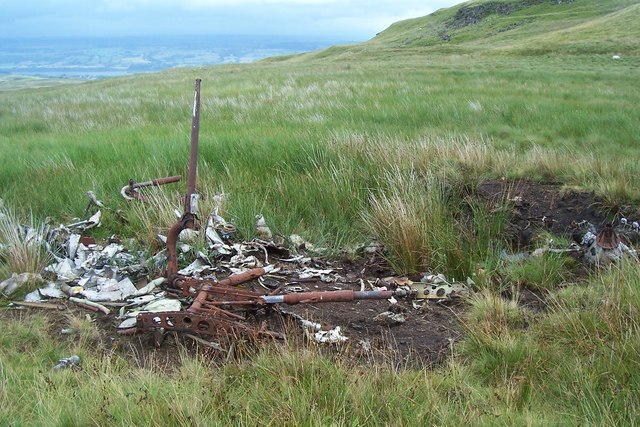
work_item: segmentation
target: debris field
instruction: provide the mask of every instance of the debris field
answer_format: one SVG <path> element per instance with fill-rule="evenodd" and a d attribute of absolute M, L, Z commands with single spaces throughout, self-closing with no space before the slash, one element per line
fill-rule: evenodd
<path fill-rule="evenodd" d="M 352 354 L 374 357 L 378 353 L 396 352 L 401 360 L 413 357 L 428 364 L 439 362 L 462 335 L 461 318 L 464 314 L 464 300 L 476 285 L 470 277 L 458 283 L 435 271 L 406 277 L 395 276 L 384 260 L 384 246 L 374 242 L 360 248 L 355 256 L 332 260 L 322 256 L 323 251 L 296 234 L 276 243 L 265 216 L 256 215 L 255 239 L 242 241 L 236 238 L 235 227 L 219 214 L 223 195 L 217 196 L 215 208 L 200 225 L 197 220 L 196 177 L 201 80 L 196 80 L 188 180 L 183 212 L 165 236 L 157 235 L 165 247 L 160 252 L 134 251 L 115 236 L 104 242 L 95 242 L 90 231 L 100 225 L 102 210 L 109 209 L 89 190 L 88 219 L 41 230 L 19 229 L 24 241 L 43 245 L 55 261 L 41 275 L 18 272 L 0 284 L 0 292 L 9 298 L 27 283 L 40 285 L 12 306 L 20 310 L 84 311 L 103 326 L 107 342 L 132 341 L 144 336 L 149 349 L 163 348 L 165 338 L 182 336 L 227 355 L 235 341 L 285 340 L 292 330 L 314 344 L 351 349 Z M 593 194 L 565 191 L 559 183 L 538 184 L 527 181 L 489 181 L 479 185 L 478 195 L 496 206 L 506 203 L 511 208 L 508 236 L 515 253 L 503 253 L 504 262 L 517 262 L 549 252 L 566 253 L 594 266 L 619 262 L 624 256 L 638 257 L 633 246 L 638 241 L 639 223 L 622 217 L 610 219 L 597 208 L 599 201 Z M 145 203 L 144 188 L 179 181 L 181 177 L 175 176 L 136 183 L 132 179 L 120 192 L 131 203 Z M 552 241 L 540 242 L 539 236 L 546 232 L 573 238 L 570 247 L 560 247 Z M 60 359 L 61 366 L 73 365 L 72 361 Z M 65 335 L 66 326 L 60 325 L 58 333 Z M 536 242 L 539 248 L 526 253 Z"/>

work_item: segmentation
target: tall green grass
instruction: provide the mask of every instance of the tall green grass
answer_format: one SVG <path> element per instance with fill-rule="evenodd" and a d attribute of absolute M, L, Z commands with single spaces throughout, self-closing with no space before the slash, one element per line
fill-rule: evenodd
<path fill-rule="evenodd" d="M 142 216 L 141 207 L 123 200 L 118 191 L 131 177 L 138 182 L 157 177 L 187 173 L 193 78 L 203 77 L 198 187 L 203 194 L 223 191 L 228 194 L 227 219 L 236 221 L 241 237 L 252 238 L 255 214 L 263 213 L 274 232 L 285 236 L 296 233 L 336 252 L 345 247 L 360 244 L 379 233 L 363 220 L 373 214 L 371 200 L 379 200 L 386 181 L 397 170 L 441 177 L 449 183 L 460 182 L 468 194 L 481 179 L 528 177 L 539 180 L 558 180 L 609 196 L 614 207 L 626 200 L 640 200 L 640 192 L 631 183 L 639 171 L 633 156 L 637 155 L 638 112 L 632 107 L 639 97 L 634 73 L 627 75 L 612 61 L 594 69 L 584 57 L 560 66 L 554 57 L 532 60 L 525 58 L 458 58 L 442 54 L 437 58 L 410 56 L 400 63 L 374 52 L 356 62 L 272 62 L 207 69 L 169 71 L 155 75 L 111 79 L 79 85 L 0 94 L 0 147 L 4 158 L 11 159 L 0 168 L 0 194 L 13 208 L 41 219 L 49 215 L 61 223 L 83 215 L 87 200 L 83 194 L 90 189 L 112 209 L 124 211 L 129 221 L 124 227 L 117 217 L 105 211 L 103 228 L 95 230 L 99 237 L 116 233 L 148 240 L 151 229 L 170 227 L 170 223 L 149 224 L 148 220 L 169 221 L 155 218 L 150 205 Z M 175 199 L 185 188 L 184 182 L 161 188 L 165 198 Z"/>

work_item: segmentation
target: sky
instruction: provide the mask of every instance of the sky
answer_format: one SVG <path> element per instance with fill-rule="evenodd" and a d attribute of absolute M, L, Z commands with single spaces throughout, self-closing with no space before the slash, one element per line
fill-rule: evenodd
<path fill-rule="evenodd" d="M 462 0 L 0 0 L 0 37 L 84 36 L 189 35 L 231 34 L 236 35 L 280 35 L 360 41 L 368 40 L 396 21 L 427 15 L 438 9 L 458 4 Z"/>

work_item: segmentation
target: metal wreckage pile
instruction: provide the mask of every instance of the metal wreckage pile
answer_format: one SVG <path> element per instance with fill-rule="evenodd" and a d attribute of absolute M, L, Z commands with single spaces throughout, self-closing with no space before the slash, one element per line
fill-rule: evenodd
<path fill-rule="evenodd" d="M 319 342 L 339 343 L 347 340 L 338 327 L 326 331 L 321 325 L 280 309 L 280 305 L 336 303 L 373 299 L 389 300 L 393 304 L 400 298 L 409 298 L 417 310 L 427 300 L 445 300 L 467 295 L 470 279 L 465 283 L 451 283 L 442 275 L 426 274 L 417 282 L 395 277 L 370 281 L 360 279 L 348 281 L 335 270 L 318 264 L 304 253 L 291 253 L 288 248 L 273 242 L 271 233 L 262 215 L 257 216 L 256 231 L 259 238 L 239 243 L 233 241 L 235 227 L 219 215 L 219 203 L 208 217 L 204 230 L 196 231 L 197 194 L 196 184 L 200 99 L 200 80 L 196 80 L 194 99 L 188 181 L 183 213 L 166 237 L 160 236 L 167 248 L 151 257 L 143 251 L 132 253 L 116 240 L 104 246 L 83 235 L 85 231 L 100 225 L 100 209 L 87 220 L 38 231 L 27 228 L 20 230 L 25 239 L 44 243 L 56 262 L 45 269 L 52 280 L 44 280 L 40 275 L 16 274 L 0 284 L 0 292 L 9 296 L 24 282 L 43 281 L 46 286 L 28 294 L 24 300 L 16 305 L 55 308 L 60 304 L 49 302 L 64 298 L 87 309 L 110 314 L 116 308 L 120 322 L 118 330 L 122 335 L 154 330 L 157 344 L 161 344 L 163 331 L 178 331 L 192 336 L 246 336 L 282 338 L 282 334 L 268 329 L 265 322 L 256 322 L 257 314 L 286 314 L 294 316 L 312 338 Z M 541 255 L 546 252 L 579 252 L 591 263 L 598 265 L 620 261 L 625 254 L 637 256 L 621 239 L 619 231 L 609 225 L 598 232 L 590 223 L 576 223 L 576 229 L 581 235 L 581 244 L 567 249 L 543 248 L 531 254 L 505 255 L 506 259 Z M 132 180 L 120 192 L 128 200 L 146 201 L 141 188 L 180 181 L 179 175 L 136 184 Z M 193 254 L 193 246 L 189 244 L 200 233 L 204 233 L 209 251 L 197 252 L 194 262 L 179 270 L 178 259 L 181 254 Z M 390 310 L 376 315 L 375 321 L 387 327 L 405 322 L 403 315 Z M 299 284 L 317 280 L 331 285 L 335 290 L 307 292 Z M 298 236 L 290 236 L 290 244 L 297 249 L 312 247 Z M 166 263 L 166 275 L 149 281 L 148 274 Z M 106 208 L 92 192 L 88 192 L 89 207 Z M 627 229 L 637 232 L 639 227 L 634 222 Z"/>

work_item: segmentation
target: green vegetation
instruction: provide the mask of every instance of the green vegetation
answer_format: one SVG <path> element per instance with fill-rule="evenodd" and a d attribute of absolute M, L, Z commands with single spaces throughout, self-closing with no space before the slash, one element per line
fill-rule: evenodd
<path fill-rule="evenodd" d="M 35 223 L 32 217 L 29 221 L 20 220 L 13 211 L 0 204 L 0 278 L 10 277 L 12 272 L 25 273 L 39 273 L 50 263 L 50 256 L 46 253 L 42 244 L 41 236 L 43 235 L 44 225 Z M 22 224 L 32 230 L 27 232 L 27 228 L 19 228 Z"/>
<path fill-rule="evenodd" d="M 443 365 L 430 371 L 381 363 L 367 367 L 301 347 L 268 347 L 246 361 L 218 364 L 185 352 L 176 367 L 131 362 L 125 350 L 105 350 L 93 323 L 68 318 L 80 335 L 68 340 L 51 340 L 60 333 L 39 316 L 11 319 L 4 313 L 0 349 L 0 425 L 170 424 L 391 425 L 471 424 L 534 425 L 635 425 L 640 407 L 639 345 L 640 271 L 635 263 L 595 273 L 576 284 L 567 284 L 569 260 L 554 255 L 505 267 L 498 261 L 505 216 L 491 211 L 474 197 L 478 182 L 488 178 L 525 178 L 562 181 L 568 186 L 597 191 L 610 209 L 640 201 L 638 154 L 640 150 L 640 28 L 637 24 L 640 6 L 636 1 L 529 2 L 496 0 L 471 2 L 422 18 L 397 23 L 368 43 L 247 64 L 185 69 L 52 87 L 0 92 L 0 195 L 13 218 L 28 218 L 36 225 L 48 216 L 59 222 L 83 215 L 90 189 L 111 209 L 123 211 L 129 222 L 123 226 L 110 210 L 96 236 L 136 237 L 142 246 L 150 245 L 156 231 L 171 226 L 173 207 L 180 208 L 184 183 L 156 189 L 150 209 L 123 201 L 118 191 L 131 177 L 137 181 L 178 174 L 186 176 L 194 78 L 203 78 L 198 187 L 203 195 L 202 216 L 213 206 L 213 195 L 225 192 L 224 216 L 237 224 L 240 236 L 252 238 L 254 215 L 262 213 L 275 234 L 295 234 L 337 252 L 377 237 L 387 247 L 389 260 L 399 274 L 430 269 L 458 278 L 484 271 L 463 322 L 467 335 Z M 541 313 L 524 308 L 500 295 L 506 289 L 522 286 L 543 291 L 550 303 Z M 484 13 L 479 23 L 451 27 L 460 9 L 490 4 L 513 4 L 511 13 Z M 53 362 L 70 353 L 79 353 L 84 361 L 82 371 L 50 372 Z M 2 275 L 10 273 L 5 253 Z"/>
<path fill-rule="evenodd" d="M 152 359 L 140 367 L 121 355 L 133 350 L 102 351 L 96 324 L 74 317 L 50 326 L 42 316 L 34 315 L 7 323 L 0 338 L 0 422 L 4 425 L 229 425 L 374 425 L 634 425 L 639 410 L 640 362 L 640 272 L 635 263 L 608 272 L 579 287 L 566 288 L 557 294 L 550 313 L 535 313 L 485 291 L 470 300 L 471 307 L 464 322 L 468 335 L 446 364 L 435 370 L 406 369 L 383 361 L 370 365 L 353 365 L 345 355 L 321 356 L 312 349 L 294 346 L 266 346 L 248 362 L 217 363 L 183 351 L 173 364 Z M 81 370 L 50 371 L 59 357 L 78 353 L 83 361 Z M 59 343 L 49 338 L 70 325 L 78 334 Z"/>
<path fill-rule="evenodd" d="M 29 88 L 34 88 L 56 86 L 68 84 L 76 84 L 80 82 L 79 80 L 56 78 L 48 78 L 29 76 L 5 75 L 7 76 L 0 76 L 0 91 L 12 91 Z"/>

